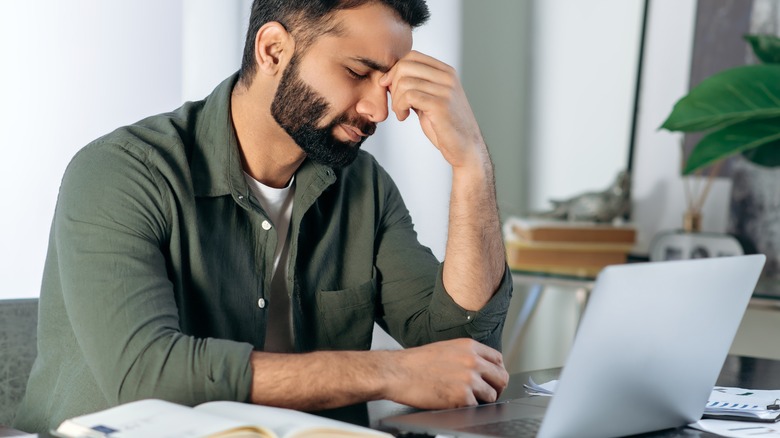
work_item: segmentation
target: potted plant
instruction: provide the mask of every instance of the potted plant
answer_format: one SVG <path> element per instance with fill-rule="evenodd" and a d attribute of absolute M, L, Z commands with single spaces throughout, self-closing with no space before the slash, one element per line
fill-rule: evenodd
<path fill-rule="evenodd" d="M 740 154 L 757 165 L 772 167 L 780 166 L 780 38 L 768 35 L 748 35 L 747 39 L 757 57 L 762 63 L 731 68 L 707 78 L 676 103 L 672 112 L 661 127 L 670 131 L 693 132 L 707 133 L 694 148 L 685 163 L 683 173 L 689 174 L 731 156 Z"/>
<path fill-rule="evenodd" d="M 739 238 L 746 250 L 766 253 L 768 258 L 764 276 L 780 278 L 780 38 L 770 35 L 749 35 L 744 38 L 749 42 L 760 63 L 727 69 L 704 80 L 676 103 L 671 113 L 661 128 L 681 132 L 701 132 L 705 135 L 694 147 L 683 166 L 683 174 L 688 175 L 715 164 L 709 178 L 714 177 L 719 165 L 727 157 L 742 156 L 733 162 L 731 178 L 733 182 L 729 231 Z M 686 215 L 698 215 L 706 193 L 706 189 L 698 202 L 690 203 Z"/>

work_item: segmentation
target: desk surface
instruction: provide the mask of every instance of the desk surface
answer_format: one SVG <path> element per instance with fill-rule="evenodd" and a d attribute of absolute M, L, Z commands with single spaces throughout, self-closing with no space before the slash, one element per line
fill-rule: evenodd
<path fill-rule="evenodd" d="M 780 389 L 780 361 L 775 360 L 736 356 L 729 356 L 726 360 L 715 385 L 723 386 L 738 387 L 754 389 Z M 501 398 L 505 399 L 526 396 L 522 384 L 527 382 L 528 377 L 533 377 L 536 382 L 545 382 L 557 378 L 560 372 L 560 368 L 514 374 L 509 386 Z M 694 437 L 707 438 L 720 436 L 709 433 L 682 427 L 677 429 L 639 435 L 636 437 L 658 437 L 669 438 L 686 437 L 690 438 Z"/>
<path fill-rule="evenodd" d="M 760 299 L 767 300 L 780 301 L 780 281 L 773 279 L 760 279 L 757 285 L 753 295 L 753 299 Z"/>
<path fill-rule="evenodd" d="M 716 384 L 723 386 L 740 387 L 754 389 L 780 389 L 780 361 L 774 360 L 735 356 L 728 356 Z M 528 381 L 528 377 L 533 377 L 536 382 L 545 382 L 557 378 L 560 372 L 559 368 L 512 374 L 509 385 L 500 399 L 518 398 L 527 396 L 522 384 Z M 368 403 L 372 425 L 377 424 L 379 419 L 398 414 L 413 412 L 412 408 L 386 401 Z M 717 437 L 717 435 L 685 428 L 678 429 L 640 435 L 640 437 L 651 437 L 674 438 L 680 437 L 693 438 L 704 438 Z M 0 437 L 11 437 L 25 434 L 10 428 L 0 426 Z"/>
<path fill-rule="evenodd" d="M 780 389 L 780 361 L 775 360 L 736 356 L 729 356 L 726 360 L 716 383 L 721 386 L 740 387 L 754 389 Z M 556 368 L 513 374 L 510 379 L 510 383 L 499 400 L 505 400 L 524 397 L 528 396 L 523 387 L 530 376 L 537 382 L 541 383 L 557 379 L 560 373 L 561 368 Z M 415 412 L 414 409 L 388 402 L 373 402 L 368 404 L 372 426 L 376 426 L 380 418 L 407 413 Z M 635 437 L 651 438 L 676 438 L 680 437 L 691 438 L 714 438 L 720 436 L 696 430 L 683 427 L 676 429 L 639 435 Z"/>

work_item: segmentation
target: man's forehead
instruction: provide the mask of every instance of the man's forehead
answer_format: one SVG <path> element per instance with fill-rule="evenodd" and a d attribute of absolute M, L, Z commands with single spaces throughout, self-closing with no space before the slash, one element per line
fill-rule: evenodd
<path fill-rule="evenodd" d="M 392 9 L 380 3 L 370 3 L 357 8 L 337 11 L 333 16 L 335 32 L 320 38 L 327 39 L 332 38 L 339 47 L 339 54 L 374 70 L 385 72 L 389 70 L 397 61 L 411 50 L 412 42 L 412 31 L 410 26 Z"/>

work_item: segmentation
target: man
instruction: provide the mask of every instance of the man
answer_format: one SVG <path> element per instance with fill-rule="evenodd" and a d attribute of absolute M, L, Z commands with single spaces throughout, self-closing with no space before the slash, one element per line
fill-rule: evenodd
<path fill-rule="evenodd" d="M 494 401 L 508 382 L 498 345 L 512 286 L 502 247 L 490 158 L 454 70 L 439 61 L 412 50 L 412 28 L 427 20 L 425 0 L 254 1 L 241 72 L 225 81 L 206 99 L 120 129 L 88 145 L 72 160 L 63 179 L 51 234 L 40 303 L 39 352 L 15 426 L 35 432 L 55 427 L 62 419 L 142 398 L 160 398 L 191 405 L 211 400 L 234 400 L 314 411 L 350 406 L 370 400 L 387 399 L 422 408 L 444 408 Z M 427 137 L 452 167 L 453 176 L 446 260 L 441 264 L 417 240 L 410 217 L 392 180 L 371 156 L 358 147 L 388 115 L 388 93 L 396 116 L 403 121 L 414 110 Z M 368 351 L 375 320 L 407 348 L 400 351 Z M 351 408 L 334 416 L 359 421 Z"/>

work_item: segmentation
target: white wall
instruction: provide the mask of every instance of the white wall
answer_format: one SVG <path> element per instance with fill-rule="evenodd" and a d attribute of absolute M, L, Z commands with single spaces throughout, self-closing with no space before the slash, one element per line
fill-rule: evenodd
<path fill-rule="evenodd" d="M 134 0 L 122 1 L 82 0 L 78 3 L 55 0 L 3 0 L 0 4 L 0 94 L 0 146 L 3 156 L 0 166 L 0 298 L 38 296 L 50 224 L 60 181 L 65 167 L 74 153 L 91 140 L 121 125 L 133 122 L 145 116 L 178 107 L 181 100 L 181 1 Z"/>
<path fill-rule="evenodd" d="M 685 205 L 685 179 L 680 176 L 682 135 L 658 129 L 668 116 L 675 102 L 687 93 L 688 89 L 695 20 L 696 0 L 678 0 L 673 2 L 663 1 L 651 1 L 640 101 L 640 114 L 634 163 L 634 179 L 632 193 L 634 208 L 633 217 L 640 231 L 636 252 L 645 254 L 653 237 L 658 231 L 681 228 Z M 731 183 L 729 179 L 717 179 L 704 206 L 702 231 L 725 232 L 728 218 L 728 206 Z M 691 186 L 702 189 L 704 182 L 701 178 L 686 178 Z"/>
<path fill-rule="evenodd" d="M 527 211 L 528 185 L 527 173 L 523 166 L 527 161 L 529 96 L 530 92 L 529 81 L 531 70 L 532 2 L 527 0 L 492 0 L 488 1 L 463 1 L 463 25 L 461 75 L 463 85 L 488 147 L 494 164 L 498 204 L 502 218 L 520 215 Z"/>
<path fill-rule="evenodd" d="M 529 207 L 534 211 L 550 209 L 549 199 L 563 199 L 585 191 L 602 190 L 614 181 L 618 171 L 626 169 L 637 71 L 642 11 L 642 0 L 544 0 L 534 2 L 531 132 L 527 170 L 530 174 Z"/>
<path fill-rule="evenodd" d="M 534 3 L 534 52 L 532 82 L 531 137 L 527 170 L 530 178 L 529 206 L 532 211 L 549 209 L 548 200 L 564 198 L 584 191 L 604 189 L 626 164 L 631 120 L 642 4 L 640 0 L 597 0 L 586 2 L 571 0 L 545 0 Z M 675 2 L 651 1 L 650 6 L 634 160 L 632 196 L 633 200 L 633 219 L 640 230 L 635 253 L 646 253 L 653 236 L 660 231 L 681 228 L 686 202 L 685 197 L 686 183 L 690 190 L 701 192 L 706 184 L 704 178 L 680 177 L 680 134 L 658 130 L 677 100 L 688 92 L 696 0 L 680 0 Z M 728 198 L 732 183 L 726 179 L 716 179 L 703 210 L 703 231 L 724 232 L 727 224 Z"/>
<path fill-rule="evenodd" d="M 240 66 L 252 0 L 185 0 L 182 5 L 182 74 L 181 81 L 182 101 L 190 101 L 202 99 L 227 77 L 238 70 Z"/>

